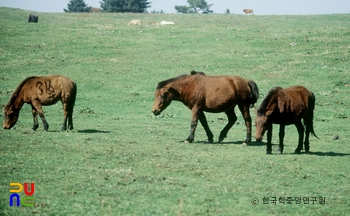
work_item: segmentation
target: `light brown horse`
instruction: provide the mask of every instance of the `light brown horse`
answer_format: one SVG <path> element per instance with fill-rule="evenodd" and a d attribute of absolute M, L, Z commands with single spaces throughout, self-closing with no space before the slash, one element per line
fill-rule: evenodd
<path fill-rule="evenodd" d="M 304 127 L 301 121 L 302 118 L 306 129 L 305 134 L 306 134 L 304 143 L 306 152 L 309 152 L 309 137 L 310 131 L 316 138 L 313 127 L 313 113 L 315 105 L 315 98 L 314 94 L 303 86 L 292 86 L 292 87 L 284 89 L 280 87 L 275 87 L 270 90 L 258 109 L 256 119 L 256 139 L 260 142 L 266 130 L 267 130 L 267 154 L 271 154 L 272 150 L 271 142 L 272 138 L 272 124 L 280 124 L 279 139 L 279 144 L 278 153 L 283 153 L 283 147 L 284 149 L 283 141 L 285 133 L 285 126 L 292 124 L 296 126 L 299 136 L 298 145 L 294 153 L 299 153 L 303 148 L 303 143 Z"/>
<path fill-rule="evenodd" d="M 253 16 L 253 10 L 251 9 L 244 9 L 243 11 L 247 16 L 250 12 Z"/>
<path fill-rule="evenodd" d="M 44 113 L 42 109 L 42 105 L 52 105 L 56 103 L 60 100 L 62 102 L 64 115 L 64 120 L 62 130 L 66 130 L 67 126 L 67 118 L 68 120 L 68 129 L 73 130 L 73 120 L 72 115 L 77 92 L 76 84 L 67 77 L 59 76 L 49 76 L 37 77 L 33 76 L 25 79 L 15 90 L 6 106 L 4 108 L 4 116 L 5 118 L 3 128 L 8 129 L 12 128 L 16 123 L 18 119 L 19 113 L 24 103 L 31 104 L 34 124 L 32 129 L 36 130 L 39 125 L 37 117 L 37 113 L 41 118 L 44 126 L 44 130 L 48 130 L 49 126 L 44 116 Z"/>
<path fill-rule="evenodd" d="M 159 83 L 156 89 L 154 104 L 152 110 L 155 115 L 159 115 L 171 102 L 173 100 L 183 102 L 188 108 L 192 110 L 192 117 L 190 134 L 186 141 L 190 143 L 194 141 L 194 136 L 198 121 L 199 120 L 204 128 L 208 138 L 208 142 L 213 143 L 213 135 L 208 126 L 204 112 L 209 112 L 214 113 L 225 112 L 228 118 L 228 123 L 221 132 L 218 141 L 221 142 L 226 136 L 229 130 L 237 119 L 234 109 L 237 104 L 245 120 L 247 130 L 246 139 L 243 144 L 249 144 L 251 140 L 251 118 L 249 110 L 249 107 L 257 101 L 259 94 L 258 88 L 255 82 L 251 80 L 247 80 L 237 76 L 206 76 L 205 73 L 192 71 L 190 75 L 184 75 L 166 80 Z"/>

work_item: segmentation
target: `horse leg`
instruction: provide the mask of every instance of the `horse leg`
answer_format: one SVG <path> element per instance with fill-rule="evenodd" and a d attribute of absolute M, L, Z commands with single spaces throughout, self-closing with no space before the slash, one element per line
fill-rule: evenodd
<path fill-rule="evenodd" d="M 226 126 L 224 128 L 220 133 L 220 135 L 218 141 L 219 143 L 226 138 L 228 132 L 235 122 L 236 122 L 237 118 L 237 117 L 234 111 L 234 108 L 231 108 L 231 109 L 225 112 L 228 118 L 228 122 Z"/>
<path fill-rule="evenodd" d="M 249 145 L 249 144 L 251 141 L 251 123 L 252 119 L 251 118 L 249 109 L 249 105 L 241 104 L 243 105 L 239 105 L 239 108 L 242 114 L 245 121 L 246 129 L 247 130 L 246 135 L 246 139 L 244 143 L 243 141 L 243 145 Z"/>
<path fill-rule="evenodd" d="M 192 114 L 191 127 L 189 136 L 185 141 L 185 143 L 192 143 L 194 139 L 195 132 L 198 122 L 198 114 L 200 111 L 199 112 L 198 108 L 193 107 L 192 110 Z"/>
<path fill-rule="evenodd" d="M 37 112 L 34 106 L 32 104 L 32 110 L 33 120 L 34 124 L 33 122 L 33 126 L 32 130 L 36 130 L 39 126 L 39 125 L 37 117 Z"/>
<path fill-rule="evenodd" d="M 279 147 L 277 152 L 278 154 L 282 154 L 283 152 L 284 146 L 283 142 L 285 134 L 285 125 L 281 124 L 280 124 L 279 139 Z"/>
<path fill-rule="evenodd" d="M 211 143 L 213 143 L 213 134 L 210 129 L 207 122 L 205 115 L 203 111 L 199 111 L 199 114 L 198 112 L 200 122 L 204 128 L 208 138 L 208 142 Z"/>
<path fill-rule="evenodd" d="M 66 102 L 62 102 L 64 117 L 63 125 L 61 130 L 63 131 L 66 130 L 67 122 L 68 112 L 67 108 L 67 104 Z"/>
<path fill-rule="evenodd" d="M 310 124 L 310 120 L 307 118 L 305 118 L 304 121 L 306 127 L 305 134 L 305 140 L 304 144 L 305 148 L 305 152 L 309 152 L 309 136 L 312 129 L 312 124 Z M 312 119 L 311 120 L 312 122 Z"/>
<path fill-rule="evenodd" d="M 303 140 L 304 132 L 304 128 L 302 124 L 301 120 L 298 120 L 295 124 L 295 125 L 297 128 L 297 129 L 299 136 L 298 145 L 295 151 L 295 153 L 300 153 L 301 149 L 302 151 L 303 145 Z"/>
<path fill-rule="evenodd" d="M 273 125 L 271 124 L 269 124 L 267 128 L 267 143 L 266 154 L 271 154 L 272 152 L 272 137 Z"/>
<path fill-rule="evenodd" d="M 32 103 L 32 108 L 33 106 L 39 115 L 43 123 L 44 129 L 46 131 L 48 130 L 49 126 L 49 125 L 46 120 L 44 114 L 43 109 L 42 111 L 42 107 L 39 101 L 34 100 Z"/>
<path fill-rule="evenodd" d="M 68 128 L 69 130 L 73 130 L 73 117 L 72 114 L 73 116 L 73 111 L 71 110 L 69 110 L 68 115 Z"/>

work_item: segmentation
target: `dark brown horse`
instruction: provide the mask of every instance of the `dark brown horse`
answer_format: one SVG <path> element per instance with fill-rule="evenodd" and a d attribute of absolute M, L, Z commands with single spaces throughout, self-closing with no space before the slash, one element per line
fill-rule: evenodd
<path fill-rule="evenodd" d="M 243 144 L 249 144 L 251 140 L 251 118 L 249 110 L 249 107 L 257 101 L 259 94 L 258 88 L 255 82 L 251 80 L 247 80 L 237 76 L 206 76 L 205 73 L 192 71 L 190 75 L 184 75 L 159 82 L 155 92 L 155 100 L 152 110 L 155 115 L 159 115 L 171 102 L 173 100 L 183 102 L 188 108 L 192 110 L 192 117 L 190 134 L 186 141 L 187 142 L 193 142 L 198 120 L 200 121 L 206 132 L 208 138 L 208 142 L 213 143 L 213 135 L 208 126 L 204 112 L 209 112 L 214 113 L 225 112 L 228 118 L 228 123 L 221 132 L 218 141 L 221 142 L 226 136 L 229 130 L 237 119 L 234 109 L 237 104 L 245 120 L 247 130 L 246 139 Z"/>
<path fill-rule="evenodd" d="M 5 129 L 9 129 L 15 125 L 18 119 L 19 113 L 24 103 L 31 104 L 34 123 L 32 130 L 37 130 L 39 125 L 37 117 L 38 113 L 41 118 L 44 126 L 44 130 L 48 131 L 49 125 L 45 119 L 43 110 L 42 109 L 42 105 L 52 105 L 56 103 L 60 100 L 62 102 L 64 114 L 64 120 L 62 130 L 66 130 L 67 126 L 67 118 L 68 120 L 68 129 L 73 129 L 73 120 L 72 115 L 77 92 L 76 84 L 66 77 L 60 76 L 54 76 L 34 77 L 34 76 L 25 79 L 15 90 L 6 106 L 4 108 L 4 116 L 5 118 L 3 128 Z"/>
<path fill-rule="evenodd" d="M 267 131 L 267 154 L 271 154 L 272 150 L 271 142 L 272 136 L 272 124 L 280 124 L 279 139 L 279 144 L 278 153 L 283 153 L 283 140 L 285 133 L 285 126 L 292 124 L 296 126 L 299 136 L 298 145 L 294 153 L 299 153 L 303 148 L 303 143 L 304 127 L 301 121 L 302 118 L 306 129 L 305 132 L 306 135 L 304 144 L 306 153 L 309 151 L 309 137 L 310 131 L 316 138 L 313 127 L 313 113 L 315 105 L 315 98 L 314 94 L 303 86 L 294 86 L 289 88 L 283 89 L 280 87 L 275 87 L 270 90 L 258 109 L 256 119 L 256 137 L 257 141 L 261 141 L 266 129 Z"/>
<path fill-rule="evenodd" d="M 28 18 L 28 22 L 33 22 L 37 23 L 38 21 L 38 15 L 37 14 L 33 14 L 31 13 Z"/>

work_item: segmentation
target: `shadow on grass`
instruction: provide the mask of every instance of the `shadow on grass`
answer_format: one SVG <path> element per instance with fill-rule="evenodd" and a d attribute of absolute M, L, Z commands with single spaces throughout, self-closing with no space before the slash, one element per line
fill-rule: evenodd
<path fill-rule="evenodd" d="M 105 131 L 93 129 L 87 129 L 83 130 L 79 130 L 76 132 L 81 133 L 110 133 L 110 131 Z"/>
<path fill-rule="evenodd" d="M 242 145 L 243 143 L 243 141 L 235 141 L 231 142 L 227 141 L 227 142 L 224 141 L 220 143 L 216 141 L 212 142 L 214 143 L 210 143 L 207 141 L 195 141 L 192 143 L 185 143 L 188 144 L 190 145 L 193 144 L 201 145 L 199 144 L 212 145 Z M 265 143 L 257 142 L 252 142 L 247 146 L 262 146 L 266 145 Z M 184 141 L 176 141 L 179 143 L 184 143 L 186 142 Z"/>
<path fill-rule="evenodd" d="M 350 156 L 350 154 L 348 153 L 344 153 L 328 152 L 311 152 L 305 153 L 305 152 L 302 154 L 307 154 L 321 156 L 334 156 L 332 157 L 337 156 Z"/>
<path fill-rule="evenodd" d="M 299 153 L 283 153 L 282 155 L 309 155 L 324 156 L 328 156 L 332 157 L 339 156 L 350 156 L 350 154 L 348 153 L 344 153 L 328 152 L 305 152 L 303 151 Z M 278 154 L 280 155 L 282 154 Z"/>

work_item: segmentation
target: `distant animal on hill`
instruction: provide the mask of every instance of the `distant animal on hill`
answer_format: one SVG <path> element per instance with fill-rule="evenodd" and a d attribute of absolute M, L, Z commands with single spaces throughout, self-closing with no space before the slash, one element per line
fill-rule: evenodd
<path fill-rule="evenodd" d="M 38 21 L 38 15 L 36 14 L 31 13 L 28 18 L 28 22 L 33 22 L 37 23 Z"/>
<path fill-rule="evenodd" d="M 259 94 L 258 87 L 254 81 L 244 79 L 238 76 L 207 76 L 201 72 L 192 71 L 190 75 L 184 75 L 159 82 L 155 92 L 155 99 L 152 111 L 155 115 L 159 115 L 173 100 L 179 101 L 183 103 L 192 111 L 192 117 L 190 134 L 186 141 L 190 143 L 193 142 L 196 128 L 199 120 L 206 132 L 208 138 L 208 142 L 213 143 L 213 135 L 208 125 L 204 112 L 209 112 L 214 113 L 225 112 L 228 118 L 228 123 L 221 132 L 218 141 L 221 142 L 226 137 L 228 132 L 237 119 L 237 117 L 234 110 L 237 104 L 245 121 L 246 129 L 247 129 L 245 142 L 242 144 L 246 145 L 250 143 L 251 139 L 251 119 L 249 107 L 257 101 Z"/>
<path fill-rule="evenodd" d="M 253 14 L 253 10 L 251 9 L 244 9 L 243 11 L 246 15 L 250 13 Z"/>
<path fill-rule="evenodd" d="M 283 89 L 280 87 L 275 87 L 270 90 L 258 109 L 256 119 L 256 140 L 260 142 L 266 130 L 267 132 L 267 148 L 266 150 L 267 154 L 271 154 L 272 150 L 271 142 L 272 138 L 272 124 L 280 124 L 279 139 L 279 144 L 278 153 L 283 153 L 283 149 L 284 147 L 283 142 L 285 131 L 285 126 L 292 124 L 296 126 L 299 136 L 298 146 L 295 150 L 295 153 L 299 153 L 303 148 L 303 143 L 304 127 L 301 120 L 302 118 L 306 129 L 305 132 L 305 151 L 309 152 L 309 136 L 310 132 L 316 137 L 313 127 L 313 114 L 315 106 L 315 98 L 314 94 L 303 86 L 294 86 L 289 88 Z"/>
<path fill-rule="evenodd" d="M 163 25 L 173 25 L 176 23 L 169 21 L 161 21 L 160 24 Z"/>
<path fill-rule="evenodd" d="M 101 12 L 101 9 L 100 8 L 92 7 L 91 8 L 90 12 Z"/>
<path fill-rule="evenodd" d="M 22 81 L 13 93 L 9 101 L 4 108 L 4 122 L 3 129 L 11 129 L 16 123 L 18 119 L 20 111 L 24 103 L 31 104 L 34 124 L 32 129 L 36 130 L 39 125 L 37 117 L 38 113 L 44 125 L 44 130 L 47 131 L 49 126 L 44 116 L 44 112 L 42 109 L 42 105 L 52 105 L 60 101 L 62 102 L 64 115 L 64 120 L 62 130 L 67 130 L 67 118 L 68 120 L 68 129 L 73 130 L 73 112 L 77 91 L 76 83 L 75 83 L 68 78 L 63 76 L 48 76 L 38 77 L 32 76 L 34 77 L 29 77 Z"/>
<path fill-rule="evenodd" d="M 139 25 L 141 25 L 141 20 L 139 19 L 135 19 L 131 20 L 128 24 L 128 26 Z"/>

